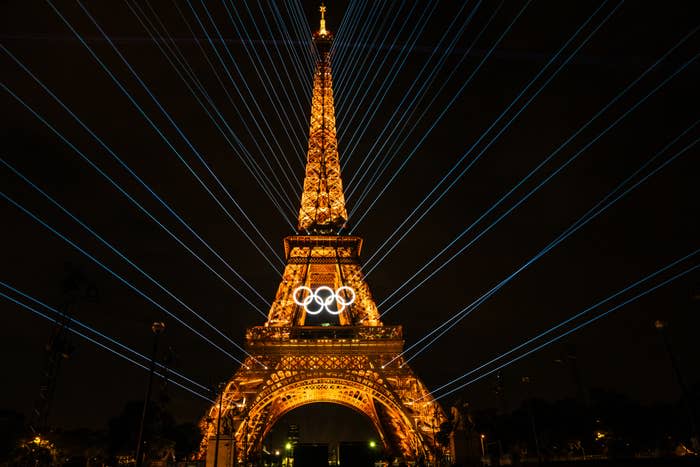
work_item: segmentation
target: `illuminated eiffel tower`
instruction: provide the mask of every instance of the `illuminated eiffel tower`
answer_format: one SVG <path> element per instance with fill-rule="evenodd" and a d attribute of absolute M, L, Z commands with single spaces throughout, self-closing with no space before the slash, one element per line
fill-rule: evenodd
<path fill-rule="evenodd" d="M 208 466 L 226 466 L 247 465 L 260 453 L 264 439 L 276 422 L 289 411 L 304 405 L 323 402 L 340 404 L 360 412 L 370 419 L 380 437 L 385 451 L 404 460 L 434 459 L 438 452 L 442 457 L 447 451 L 435 441 L 440 426 L 446 419 L 443 411 L 399 355 L 403 349 L 402 326 L 384 326 L 360 267 L 361 237 L 338 234 L 347 221 L 336 136 L 330 58 L 332 35 L 325 27 L 325 7 L 321 6 L 320 30 L 313 35 L 320 56 L 315 69 L 307 162 L 298 226 L 299 234 L 284 239 L 286 267 L 265 325 L 249 328 L 246 334 L 246 348 L 251 355 L 227 383 L 200 424 L 204 434 L 200 455 L 206 456 Z"/>

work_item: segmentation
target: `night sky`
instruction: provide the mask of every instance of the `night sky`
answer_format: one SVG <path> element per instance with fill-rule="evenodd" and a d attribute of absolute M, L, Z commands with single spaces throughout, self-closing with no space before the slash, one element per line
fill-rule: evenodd
<path fill-rule="evenodd" d="M 366 170 L 361 187 L 380 169 L 362 160 L 392 153 L 380 148 L 385 125 L 414 130 L 388 141 L 397 153 L 349 222 L 365 240 L 363 257 L 368 259 L 473 144 L 476 148 L 442 186 L 456 180 L 452 188 L 367 278 L 377 303 L 384 299 L 681 39 L 690 36 L 518 190 L 426 270 L 435 269 L 654 88 L 698 54 L 697 16 L 690 13 L 691 2 L 623 2 L 574 2 L 532 1 L 488 57 L 490 49 L 524 5 L 519 2 L 454 2 L 391 2 L 349 9 L 363 19 L 343 23 L 336 43 L 334 76 L 341 163 L 351 155 L 343 173 L 346 195 Z M 2 81 L 224 277 L 266 313 L 268 306 L 197 240 L 7 55 L 6 49 L 27 67 L 79 117 L 268 301 L 274 297 L 280 278 L 46 3 L 8 0 L 0 5 Z M 658 269 L 700 247 L 698 149 L 695 145 L 532 265 L 410 363 L 429 388 L 437 387 Z M 257 162 L 270 165 L 271 182 L 298 206 L 310 107 L 310 31 L 317 28 L 317 2 L 248 2 L 257 30 L 243 2 L 234 2 L 242 19 L 235 29 L 220 1 L 206 4 L 225 41 L 212 38 L 227 68 L 223 68 L 196 20 L 197 16 L 215 37 L 203 4 L 182 2 L 154 1 L 140 4 L 149 22 L 158 17 L 230 127 Z M 667 144 L 698 120 L 698 60 L 676 75 L 527 200 L 383 318 L 386 324 L 403 324 L 406 343 L 411 344 L 511 274 Z M 264 324 L 264 317 L 189 254 L 6 91 L 2 91 L 2 157 L 186 303 L 240 344 L 247 327 Z M 575 348 L 585 387 L 611 389 L 646 403 L 678 400 L 680 391 L 654 320 L 667 320 L 669 339 L 688 385 L 700 383 L 700 353 L 696 350 L 700 291 L 697 270 L 503 370 L 506 402 L 514 408 L 527 396 L 519 380 L 530 375 L 533 395 L 552 400 L 577 395 L 569 369 L 555 362 Z M 161 349 L 174 348 L 176 369 L 207 386 L 227 379 L 239 365 L 168 316 L 3 198 L 0 207 L 2 222 L 2 281 L 55 307 L 67 301 L 62 286 L 68 270 L 79 270 L 98 292 L 98 300 L 84 300 L 71 310 L 75 318 L 148 355 L 151 345 L 150 322 L 166 321 Z M 277 253 L 283 255 L 282 238 L 294 233 L 132 13 L 128 2 L 91 2 L 85 6 Z M 63 427 L 101 427 L 129 401 L 143 398 L 146 372 L 74 336 L 75 353 L 62 364 L 50 423 Z M 46 342 L 54 325 L 3 299 L 0 350 L 3 373 L 0 407 L 29 414 L 37 396 Z M 118 274 L 238 357 L 242 355 L 4 166 L 0 170 L 2 192 L 71 239 Z M 57 7 L 262 250 L 271 253 L 76 2 L 55 2 Z M 455 178 L 590 32 L 612 11 L 609 19 L 462 177 Z M 480 136 L 599 5 L 599 12 L 484 140 Z M 179 421 L 196 421 L 208 403 L 170 385 L 170 409 Z M 445 399 L 462 398 L 477 408 L 496 407 L 493 375 Z M 349 2 L 328 0 L 328 29 L 338 31 Z M 647 168 L 645 174 L 699 137 L 696 126 Z M 450 51 L 438 45 L 444 31 L 456 31 L 473 12 L 473 18 Z M 429 82 L 415 112 L 397 120 L 422 83 Z M 653 285 L 700 262 L 696 255 L 647 284 Z M 390 185 L 358 226 L 357 221 L 385 185 Z M 292 39 L 279 30 L 274 11 L 278 11 Z M 644 289 L 638 288 L 610 303 L 603 311 Z M 261 59 L 258 76 L 247 52 Z M 451 104 L 453 96 L 478 67 L 478 71 Z M 324 420 L 323 412 L 313 408 L 310 419 Z M 360 189 L 347 201 L 352 211 Z M 283 104 L 271 103 L 272 88 Z M 227 70 L 243 94 L 239 98 Z M 290 208 L 284 214 L 296 225 Z M 424 78 L 434 68 L 434 81 Z"/>

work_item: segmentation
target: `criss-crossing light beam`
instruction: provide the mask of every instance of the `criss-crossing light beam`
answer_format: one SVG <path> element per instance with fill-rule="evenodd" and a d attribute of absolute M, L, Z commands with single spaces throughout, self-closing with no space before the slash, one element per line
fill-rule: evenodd
<path fill-rule="evenodd" d="M 337 111 L 338 119 L 346 122 L 348 129 L 358 109 L 364 100 L 370 87 L 369 83 L 375 82 L 381 70 L 386 66 L 390 53 L 385 52 L 381 53 L 388 39 L 393 36 L 393 40 L 387 48 L 392 49 L 397 46 L 400 35 L 409 23 L 412 28 L 412 35 L 416 34 L 417 30 L 421 28 L 420 24 L 425 25 L 426 20 L 423 15 L 430 9 L 425 7 L 417 25 L 408 20 L 412 16 L 417 4 L 415 3 L 405 15 L 401 10 L 403 5 L 399 3 L 399 10 L 393 14 L 385 14 L 380 16 L 383 18 L 376 31 L 375 36 L 370 39 L 370 43 L 375 44 L 382 38 L 382 43 L 375 48 L 374 54 L 367 53 L 358 57 L 358 63 L 353 65 L 353 70 L 367 70 L 366 74 L 362 72 L 352 83 L 352 88 L 348 89 L 347 98 L 339 92 Z M 395 34 L 389 35 L 386 31 L 393 31 L 394 25 L 400 16 L 403 20 L 400 28 Z M 338 139 L 344 140 L 345 131 L 338 131 Z M 380 53 L 383 57 L 380 63 L 375 66 Z M 338 87 L 342 90 L 342 81 L 338 81 Z M 395 61 L 399 61 L 401 55 L 402 49 Z M 371 78 L 369 71 L 373 69 L 375 70 Z M 364 90 L 359 100 L 355 103 L 362 90 Z M 367 65 L 367 59 L 372 55 L 371 61 Z M 353 113 L 346 112 L 346 109 L 353 109 Z M 437 5 L 433 4 L 431 15 Z M 385 25 L 391 17 L 390 25 Z M 351 116 L 346 118 L 347 113 Z M 380 90 L 372 89 L 377 92 Z"/>
<path fill-rule="evenodd" d="M 460 158 L 406 218 L 377 249 L 367 262 L 371 261 L 388 243 L 412 217 L 448 179 L 451 175 L 508 112 L 561 54 L 568 46 L 589 23 L 607 2 L 603 2 L 575 31 L 511 102 Z M 520 108 L 491 140 L 466 166 L 428 207 L 422 211 L 419 217 L 407 228 L 403 232 L 400 238 L 382 256 L 377 263 L 381 262 L 415 227 L 480 158 L 486 151 L 529 105 L 554 78 L 559 72 L 622 5 L 621 0 L 585 38 L 579 45 L 550 75 L 539 88 Z M 421 140 L 420 145 L 428 134 L 426 133 Z M 461 88 L 455 96 L 456 97 L 462 92 Z M 374 198 L 373 205 L 378 198 Z M 440 118 L 445 114 L 441 113 Z M 382 191 L 386 189 L 386 184 Z"/>
<path fill-rule="evenodd" d="M 349 190 L 345 197 L 347 203 L 356 191 L 362 188 L 356 206 L 359 206 L 362 201 L 391 162 L 397 153 L 390 154 L 385 148 L 397 131 L 401 134 L 408 116 L 414 113 L 420 101 L 434 81 L 469 24 L 478 10 L 483 1 L 479 0 L 465 19 L 460 18 L 468 2 L 463 3 L 462 7 L 456 14 L 418 73 L 398 104 L 368 151 L 368 155 L 375 154 L 371 158 L 365 156 L 348 182 Z M 344 159 L 343 167 L 345 167 L 359 146 L 355 144 Z M 442 54 L 434 65 L 430 66 L 432 59 L 439 50 Z M 376 170 L 370 169 L 383 154 L 382 160 Z M 462 24 L 457 31 L 453 33 L 453 28 L 458 21 Z M 372 175 L 367 183 L 362 183 L 367 175 Z M 444 42 L 451 37 L 450 44 L 445 47 Z M 396 119 L 398 112 L 403 109 L 401 116 Z M 417 91 L 413 90 L 420 82 L 420 87 Z M 366 170 L 362 169 L 368 161 L 369 163 Z M 359 135 L 358 140 L 365 133 L 366 129 Z M 430 70 L 427 76 L 423 77 L 424 72 Z M 411 101 L 404 105 L 410 96 Z M 358 177 L 357 184 L 353 181 Z M 388 130 L 389 134 L 384 136 Z M 382 145 L 377 149 L 378 144 Z M 499 6 L 503 4 L 503 0 Z"/>
<path fill-rule="evenodd" d="M 357 69 L 356 66 L 359 55 L 360 48 L 367 47 L 367 42 L 361 43 L 355 42 L 347 55 L 346 65 L 341 65 L 343 62 L 342 58 L 333 66 L 337 66 L 335 74 L 334 93 L 338 96 L 337 100 L 341 101 L 345 91 L 343 85 L 346 77 L 343 68 L 351 71 Z M 369 32 L 375 27 L 380 16 L 378 13 L 382 7 L 382 2 L 373 2 L 369 12 L 365 16 L 366 20 L 362 22 L 359 33 L 357 36 L 361 38 L 369 37 Z"/>
<path fill-rule="evenodd" d="M 289 219 L 289 213 L 285 211 L 279 200 L 275 197 L 282 198 L 275 184 L 271 182 L 269 177 L 256 161 L 228 123 L 228 119 L 224 117 L 183 55 L 177 43 L 172 37 L 155 10 L 150 7 L 150 3 L 146 2 L 168 41 L 162 40 L 163 44 L 153 31 L 159 32 L 153 23 L 143 11 L 136 1 L 132 5 L 126 0 L 126 4 L 182 81 L 200 106 L 207 115 L 232 150 L 239 158 L 285 221 L 294 230 L 294 226 Z M 196 88 L 217 116 L 221 123 L 220 124 L 194 88 Z M 173 55 L 172 59 L 163 46 Z M 185 75 L 191 80 L 192 84 L 188 80 Z"/>
<path fill-rule="evenodd" d="M 473 244 L 493 227 L 510 214 L 516 208 L 526 200 L 580 154 L 580 152 L 569 159 L 547 178 L 522 198 L 514 205 L 482 231 L 474 238 L 449 258 L 443 262 L 410 290 L 399 298 L 380 315 L 383 316 L 415 291 Z M 646 168 L 697 126 L 700 121 L 696 121 L 665 146 L 622 182 L 611 192 L 587 212 L 592 212 L 596 209 L 626 184 Z M 494 209 L 497 203 L 486 211 L 430 260 L 378 305 L 379 308 L 394 296 L 409 283 L 438 259 Z M 525 182 L 526 178 L 517 184 L 503 197 L 498 202 L 498 204 Z M 543 164 L 541 164 L 528 174 L 528 178 Z"/>
<path fill-rule="evenodd" d="M 146 361 L 150 361 L 150 358 L 129 347 L 117 340 L 84 323 L 72 316 L 69 316 L 70 324 L 76 324 L 80 327 L 104 339 L 122 349 Z M 56 316 L 61 317 L 65 315 L 59 310 L 47 304 L 1 280 L 0 284 L 11 291 L 31 301 L 47 310 L 51 311 Z M 195 381 L 174 369 L 167 367 L 159 361 L 154 361 L 155 365 L 168 372 L 173 374 L 205 391 L 209 391 L 209 388 Z M 14 300 L 1 292 L 2 296 L 10 300 Z"/>
<path fill-rule="evenodd" d="M 282 43 L 295 64 L 294 68 L 300 83 L 302 84 L 301 89 L 304 98 L 303 100 L 306 105 L 305 109 L 309 109 L 312 96 L 311 85 L 312 70 L 308 67 L 302 64 L 302 61 L 297 50 L 294 46 L 294 41 L 281 13 L 276 3 L 273 1 L 268 4 L 273 12 L 273 18 L 274 18 L 279 30 L 287 38 Z"/>
<path fill-rule="evenodd" d="M 133 105 L 193 176 L 220 208 L 278 274 L 280 270 L 274 265 L 218 198 L 195 171 L 155 123 L 105 64 L 66 18 L 53 4 L 51 0 L 46 0 L 56 14 L 72 32 L 84 47 Z M 147 93 L 157 107 L 212 176 L 258 234 L 273 252 L 272 248 L 259 230 L 218 178 L 187 137 L 156 97 L 108 36 L 79 0 L 78 4 L 128 69 L 132 75 Z"/>
<path fill-rule="evenodd" d="M 150 371 L 148 366 L 136 360 L 121 352 L 120 352 L 72 327 L 66 328 L 72 333 L 84 339 L 145 370 Z M 0 296 L 31 312 L 36 315 L 41 317 L 55 324 L 61 324 L 59 320 L 51 317 L 44 313 L 1 292 Z M 175 380 L 169 380 L 170 382 L 192 394 L 213 404 L 214 400 L 187 386 Z M 159 377 L 165 379 L 167 378 L 162 370 L 157 370 L 153 372 Z M 141 356 L 135 351 L 128 349 L 132 352 Z M 168 368 L 166 371 L 176 373 Z"/>
<path fill-rule="evenodd" d="M 266 129 L 261 128 L 256 118 L 254 121 L 255 125 L 268 147 L 284 178 L 288 183 L 293 192 L 301 188 L 301 183 L 297 177 L 294 177 L 294 172 L 288 160 L 284 155 L 284 151 L 281 146 L 264 113 L 255 97 L 236 60 L 232 54 L 216 23 L 203 2 L 204 9 L 209 21 L 215 32 L 240 80 L 244 86 L 264 124 Z M 186 1 L 200 27 L 216 56 L 222 68 L 237 92 L 243 104 L 252 116 L 252 110 L 248 104 L 248 100 L 244 97 L 230 71 L 228 66 L 220 53 L 206 27 L 189 0 Z M 277 148 L 278 152 L 273 149 L 270 140 L 274 142 Z M 286 164 L 286 168 L 280 160 L 281 159 Z"/>
<path fill-rule="evenodd" d="M 260 313 L 266 316 L 264 312 L 241 292 L 215 270 L 189 247 L 140 203 L 136 200 L 109 176 L 59 131 L 15 93 L 0 82 L 0 86 L 46 126 L 78 155 L 109 182 L 133 204 L 137 207 L 210 271 Z M 136 180 L 191 233 L 235 275 L 267 305 L 266 299 L 222 257 L 172 208 L 147 184 L 100 138 L 47 87 L 37 78 L 20 62 L 16 61 L 58 103 Z M 0 48 L 9 53 L 1 44 Z"/>
<path fill-rule="evenodd" d="M 342 66 L 345 58 L 349 52 L 347 50 L 349 46 L 346 43 L 345 37 L 359 37 L 360 35 L 356 33 L 358 24 L 363 17 L 362 12 L 365 10 L 366 0 L 356 2 L 352 2 L 346 10 L 340 27 L 334 39 L 331 49 L 331 54 L 333 58 L 334 67 L 337 69 Z"/>
<path fill-rule="evenodd" d="M 700 250 L 697 250 L 676 260 L 638 280 L 630 284 L 614 293 L 542 332 L 530 338 L 518 345 L 477 367 L 465 373 L 430 391 L 430 394 L 435 394 L 475 373 L 524 348 L 542 338 L 553 333 L 562 327 L 586 315 L 616 298 L 639 286 L 679 264 L 688 260 L 697 254 Z M 414 401 L 422 400 L 424 396 Z"/>
<path fill-rule="evenodd" d="M 402 169 L 407 163 L 420 145 L 424 142 L 428 135 L 441 119 L 481 68 L 486 61 L 492 54 L 498 45 L 511 29 L 533 0 L 528 0 L 509 23 L 505 29 L 499 36 L 482 59 L 456 93 L 431 126 L 428 131 L 404 160 L 380 192 L 374 199 L 370 205 L 355 222 L 348 234 L 352 234 L 377 201 L 384 193 L 389 186 L 391 185 Z M 469 50 L 470 51 L 477 39 L 476 38 Z M 452 71 L 456 72 L 457 68 Z M 482 32 L 486 29 L 485 27 Z"/>
<path fill-rule="evenodd" d="M 169 316 L 214 347 L 236 362 L 245 366 L 243 362 L 228 351 L 224 349 L 171 311 L 156 301 L 154 299 L 99 260 L 66 236 L 54 228 L 16 201 L 3 192 L 0 192 L 1 197 L 58 237 L 92 261 L 157 308 Z M 258 362 L 261 366 L 265 366 L 262 363 Z"/>
<path fill-rule="evenodd" d="M 499 283 L 463 309 L 456 313 L 449 319 L 427 334 L 417 342 L 406 349 L 389 363 L 403 355 L 437 333 L 440 333 L 419 349 L 409 358 L 404 361 L 407 363 L 423 352 L 438 339 L 452 328 L 465 317 L 471 313 L 508 283 L 515 278 L 523 271 L 574 233 L 583 227 L 653 175 L 698 143 L 699 139 L 695 139 L 690 143 L 645 176 L 619 194 L 614 195 L 622 186 L 617 187 L 603 199 L 616 196 L 605 204 L 598 203 L 573 223 L 545 247 Z"/>
<path fill-rule="evenodd" d="M 252 135 L 254 132 L 248 124 L 246 116 L 250 116 L 249 113 L 244 114 L 236 103 L 212 61 L 197 36 L 193 28 L 176 0 L 173 3 L 181 19 L 186 26 L 193 38 L 204 59 L 208 65 L 213 75 L 220 86 L 226 97 L 228 102 L 236 112 L 247 133 Z M 270 189 L 275 192 L 293 218 L 296 213 L 296 209 L 289 195 L 285 190 L 276 172 L 266 157 L 261 158 L 269 170 L 274 181 L 274 183 L 270 181 L 269 177 L 256 161 L 253 156 L 249 154 L 249 160 L 253 165 L 257 167 L 263 177 L 268 181 Z M 265 154 L 267 153 L 260 145 L 257 138 L 252 138 L 252 141 L 259 154 Z M 208 99 L 210 105 L 214 106 L 213 101 Z M 288 221 L 293 230 L 295 225 Z M 221 117 L 224 122 L 226 122 L 225 117 Z"/>
<path fill-rule="evenodd" d="M 437 401 L 469 385 L 474 383 L 499 370 L 514 363 L 575 332 L 627 305 L 676 280 L 700 268 L 700 265 L 696 265 L 687 269 L 656 285 L 649 288 L 596 316 L 566 331 L 522 354 L 488 371 L 473 379 L 435 397 L 433 400 Z"/>
<path fill-rule="evenodd" d="M 187 304 L 140 267 L 83 221 L 72 213 L 32 181 L 3 159 L 0 157 L 0 162 L 17 176 L 39 193 L 97 239 L 105 246 L 135 269 L 142 275 L 182 306 L 206 325 L 246 355 L 252 357 L 245 349 Z"/>
<path fill-rule="evenodd" d="M 295 102 L 297 107 L 297 111 L 293 113 L 300 132 L 295 134 L 297 143 L 300 144 L 303 154 L 304 150 L 304 142 L 299 139 L 299 135 L 303 136 L 307 128 L 302 117 L 309 108 L 303 105 L 296 86 L 284 85 L 291 82 L 291 76 L 287 70 L 286 64 L 287 60 L 282 57 L 279 48 L 275 47 L 279 60 L 275 61 L 270 53 L 268 47 L 262 47 L 263 51 L 268 60 L 269 67 L 262 67 L 265 72 L 270 67 L 277 80 L 278 86 L 273 86 L 271 80 L 269 80 L 271 90 L 276 94 L 276 88 L 280 87 L 290 105 L 281 107 L 286 116 L 286 107 L 291 107 Z M 250 9 L 247 2 L 243 2 L 257 34 L 262 42 L 263 36 L 253 13 Z M 242 26 L 245 24 L 238 14 L 237 9 L 233 9 Z M 268 21 L 264 21 L 268 32 L 271 34 L 271 29 Z M 286 88 L 291 88 L 294 98 L 294 103 L 288 92 Z M 302 158 L 299 158 L 303 169 L 305 164 Z M 233 24 L 233 20 L 227 7 L 226 9 Z M 280 74 L 280 70 L 286 76 L 285 80 Z M 259 56 L 256 49 L 254 49 L 255 53 Z M 285 127 L 284 131 L 289 131 Z"/>

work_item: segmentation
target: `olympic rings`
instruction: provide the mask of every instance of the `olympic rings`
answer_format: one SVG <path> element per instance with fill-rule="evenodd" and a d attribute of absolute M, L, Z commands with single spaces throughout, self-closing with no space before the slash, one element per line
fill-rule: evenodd
<path fill-rule="evenodd" d="M 319 287 L 314 290 L 306 286 L 298 286 L 293 293 L 293 299 L 296 304 L 304 307 L 307 314 L 314 315 L 320 314 L 324 309 L 329 313 L 333 315 L 338 315 L 344 311 L 345 307 L 350 305 L 355 302 L 356 295 L 353 289 L 347 286 L 342 286 L 335 290 L 327 286 L 323 286 Z M 299 299 L 301 295 L 304 299 Z M 334 308 L 333 304 L 337 304 Z"/>

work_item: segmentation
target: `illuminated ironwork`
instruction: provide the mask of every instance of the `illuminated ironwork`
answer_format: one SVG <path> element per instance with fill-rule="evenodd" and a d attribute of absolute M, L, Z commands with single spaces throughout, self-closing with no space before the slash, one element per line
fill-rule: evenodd
<path fill-rule="evenodd" d="M 321 57 L 316 66 L 314 79 L 306 171 L 299 216 L 298 228 L 300 232 L 324 235 L 337 233 L 347 222 L 347 215 L 340 172 L 340 167 L 336 133 L 330 57 L 330 45 L 333 35 L 325 29 L 325 21 L 322 16 L 321 28 L 315 35 L 315 41 Z M 325 7 L 321 7 L 322 15 L 325 11 Z"/>
<path fill-rule="evenodd" d="M 207 415 L 201 422 L 204 437 L 200 454 L 207 457 L 207 466 L 213 466 L 213 451 L 217 432 L 214 420 L 223 420 L 223 438 L 230 441 L 223 455 L 219 444 L 219 463 L 230 465 L 234 455 L 239 461 L 248 460 L 262 449 L 262 444 L 269 431 L 280 418 L 293 409 L 311 403 L 327 402 L 340 404 L 361 412 L 371 420 L 385 448 L 396 456 L 406 459 L 434 458 L 437 453 L 446 454 L 444 447 L 438 445 L 435 435 L 446 418 L 442 409 L 400 355 L 404 346 L 401 326 L 384 326 L 361 269 L 360 258 L 362 241 L 360 237 L 338 235 L 347 220 L 336 141 L 329 52 L 332 37 L 322 16 L 321 29 L 313 35 L 321 57 L 317 66 L 314 85 L 308 158 L 299 219 L 300 234 L 284 238 L 286 266 L 266 324 L 246 330 L 246 349 L 251 355 L 228 382 Z M 334 294 L 320 300 L 326 310 L 336 310 L 320 316 L 337 322 L 311 326 L 306 315 L 317 314 L 306 310 L 307 294 L 330 291 Z M 349 288 L 353 291 L 354 301 L 343 295 Z"/>

